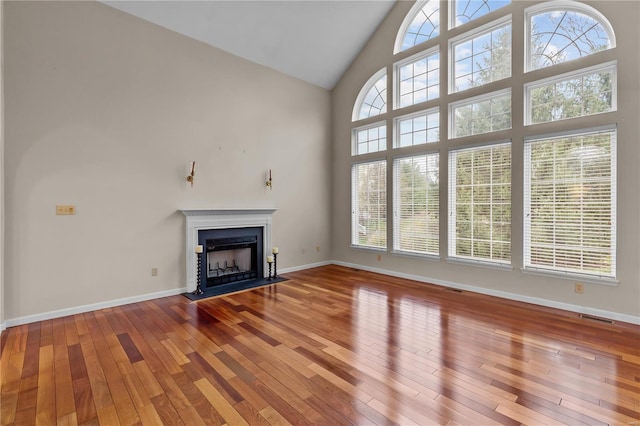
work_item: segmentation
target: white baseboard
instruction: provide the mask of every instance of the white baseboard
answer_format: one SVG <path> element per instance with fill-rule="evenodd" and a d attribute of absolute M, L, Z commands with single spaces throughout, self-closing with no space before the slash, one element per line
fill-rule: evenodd
<path fill-rule="evenodd" d="M 528 303 L 584 314 L 640 325 L 640 317 L 577 305 L 569 304 L 546 299 L 533 297 L 463 284 L 421 276 L 345 262 L 332 260 L 286 268 L 279 271 L 284 274 L 333 264 L 406 279 L 447 287 Z M 112 307 L 180 294 L 186 292 L 186 288 L 178 288 L 169 290 L 92 304 L 69 308 L 16 318 L 9 319 L 0 325 L 0 331 L 9 327 L 67 316 Z"/>
<path fill-rule="evenodd" d="M 553 308 L 615 320 L 628 323 L 640 325 L 640 317 L 583 306 L 564 303 L 551 300 L 495 290 L 426 277 L 366 266 L 339 261 L 332 261 L 331 263 L 336 265 L 358 269 L 390 276 L 443 286 L 512 300 Z"/>
<path fill-rule="evenodd" d="M 287 268 L 280 270 L 279 269 L 279 273 L 287 273 L 299 271 L 314 268 L 328 265 L 332 264 L 336 264 L 335 263 L 334 261 L 322 261 L 324 262 L 320 262 L 309 264 L 303 265 Z"/>
<path fill-rule="evenodd" d="M 178 288 L 169 290 L 113 300 L 75 307 L 62 309 L 43 313 L 15 318 L 6 320 L 2 326 L 3 328 L 16 326 L 46 320 L 82 313 L 139 302 L 158 298 L 176 295 L 186 292 L 186 288 Z"/>

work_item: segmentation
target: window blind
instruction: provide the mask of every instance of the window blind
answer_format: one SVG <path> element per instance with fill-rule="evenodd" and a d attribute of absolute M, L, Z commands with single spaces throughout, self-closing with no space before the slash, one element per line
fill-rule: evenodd
<path fill-rule="evenodd" d="M 352 245 L 377 248 L 386 248 L 387 240 L 387 221 L 386 160 L 363 163 L 352 165 Z"/>
<path fill-rule="evenodd" d="M 492 145 L 456 150 L 449 152 L 449 257 L 484 262 L 509 264 L 511 256 L 511 143 L 503 143 Z"/>
<path fill-rule="evenodd" d="M 430 154 L 394 159 L 394 250 L 411 253 L 439 255 L 439 153 Z"/>
<path fill-rule="evenodd" d="M 616 278 L 616 129 L 601 130 L 554 137 L 525 140 L 524 237 L 524 268 L 547 270 L 563 273 L 575 273 L 601 277 Z"/>

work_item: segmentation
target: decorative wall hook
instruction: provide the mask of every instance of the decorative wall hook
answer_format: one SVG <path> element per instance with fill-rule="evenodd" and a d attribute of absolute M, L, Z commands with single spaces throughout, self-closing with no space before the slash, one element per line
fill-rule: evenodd
<path fill-rule="evenodd" d="M 266 186 L 270 188 L 268 189 L 272 189 L 273 184 L 272 180 L 272 176 L 271 169 L 269 169 L 268 176 L 268 178 L 266 182 Z"/>
<path fill-rule="evenodd" d="M 191 185 L 193 187 L 194 182 L 195 168 L 195 161 L 192 161 L 191 164 L 191 170 L 190 175 L 188 175 L 186 179 Z"/>

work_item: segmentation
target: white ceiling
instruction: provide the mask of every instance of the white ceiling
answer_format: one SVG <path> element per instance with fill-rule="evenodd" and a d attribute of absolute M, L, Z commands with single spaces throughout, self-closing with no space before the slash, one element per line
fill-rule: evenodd
<path fill-rule="evenodd" d="M 211 0 L 199 1 L 181 0 L 175 1 L 153 0 L 136 1 L 116 0 L 107 0 L 102 3 L 221 49 L 246 59 L 324 88 L 331 90 L 363 47 L 394 4 L 396 0 L 275 0 L 229 1 Z"/>

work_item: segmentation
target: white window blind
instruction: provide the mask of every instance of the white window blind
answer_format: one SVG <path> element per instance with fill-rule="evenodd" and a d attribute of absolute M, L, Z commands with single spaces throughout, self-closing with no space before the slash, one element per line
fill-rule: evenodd
<path fill-rule="evenodd" d="M 449 257 L 484 262 L 510 264 L 511 252 L 511 143 L 500 144 L 450 151 L 449 159 Z"/>
<path fill-rule="evenodd" d="M 524 237 L 525 241 L 524 254 L 525 269 L 536 269 L 567 273 L 584 274 L 597 277 L 615 278 L 616 272 L 616 129 L 601 130 L 555 137 L 525 140 Z"/>
<path fill-rule="evenodd" d="M 386 179 L 386 160 L 355 164 L 352 168 L 352 245 L 376 248 L 386 248 L 387 236 L 387 217 L 386 210 L 387 202 Z"/>
<path fill-rule="evenodd" d="M 394 159 L 394 250 L 411 253 L 439 255 L 439 153 L 428 154 Z"/>

